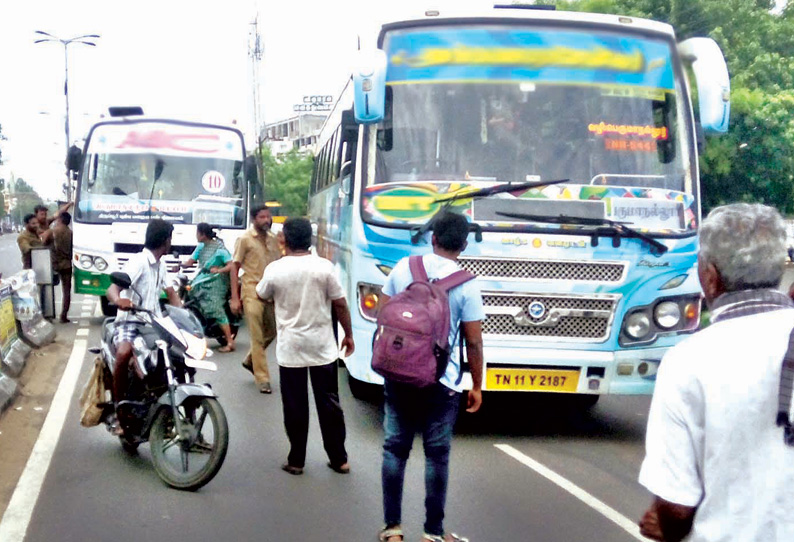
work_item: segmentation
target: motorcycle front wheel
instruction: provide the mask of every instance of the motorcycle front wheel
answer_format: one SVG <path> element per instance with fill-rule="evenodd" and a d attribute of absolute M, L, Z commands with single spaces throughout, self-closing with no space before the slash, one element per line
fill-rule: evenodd
<path fill-rule="evenodd" d="M 194 491 L 211 481 L 223 464 L 228 448 L 228 423 L 224 412 L 219 402 L 215 398 L 199 397 L 188 400 L 178 408 L 182 430 L 182 436 L 177 434 L 174 422 L 173 409 L 169 407 L 160 409 L 153 423 L 149 439 L 154 466 L 157 473 L 166 484 L 180 490 Z"/>

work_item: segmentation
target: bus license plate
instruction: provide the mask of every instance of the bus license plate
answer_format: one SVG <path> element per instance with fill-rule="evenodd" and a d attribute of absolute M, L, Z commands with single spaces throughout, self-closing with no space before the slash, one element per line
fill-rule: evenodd
<path fill-rule="evenodd" d="M 545 391 L 564 392 L 573 393 L 578 390 L 579 370 L 547 370 L 521 369 L 487 368 L 486 389 L 491 390 Z"/>

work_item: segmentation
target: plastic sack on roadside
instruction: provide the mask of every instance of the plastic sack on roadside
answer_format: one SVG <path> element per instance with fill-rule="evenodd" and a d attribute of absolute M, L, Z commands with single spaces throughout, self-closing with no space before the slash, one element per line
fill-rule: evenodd
<path fill-rule="evenodd" d="M 6 279 L 11 284 L 14 315 L 20 326 L 23 338 L 36 347 L 41 347 L 54 341 L 56 333 L 55 327 L 44 318 L 39 301 L 39 289 L 35 279 L 35 273 L 31 270 L 24 270 Z"/>
<path fill-rule="evenodd" d="M 80 399 L 80 424 L 85 427 L 92 427 L 98 425 L 102 420 L 107 400 L 107 396 L 105 382 L 105 364 L 101 357 L 97 356 L 94 361 L 94 366 L 84 387 Z"/>
<path fill-rule="evenodd" d="M 15 377 L 19 375 L 24 368 L 26 359 L 32 349 L 21 340 L 18 334 L 17 325 L 14 313 L 12 288 L 9 282 L 0 279 L 0 370 L 8 376 Z"/>

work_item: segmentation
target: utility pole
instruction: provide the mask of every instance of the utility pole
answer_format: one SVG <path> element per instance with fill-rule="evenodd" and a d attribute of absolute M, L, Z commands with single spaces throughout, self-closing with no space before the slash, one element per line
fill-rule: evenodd
<path fill-rule="evenodd" d="M 101 38 L 96 34 L 92 34 L 77 36 L 70 39 L 62 39 L 46 32 L 38 30 L 35 33 L 45 37 L 34 41 L 35 44 L 47 42 L 51 42 L 60 43 L 64 49 L 64 65 L 65 69 L 64 82 L 65 110 L 65 130 L 66 144 L 65 165 L 68 160 L 69 149 L 71 145 L 69 119 L 70 112 L 68 86 L 68 46 L 71 44 L 81 44 L 94 47 L 96 44 L 89 40 Z M 72 181 L 71 174 L 67 166 L 66 171 L 67 184 L 66 182 L 66 193 L 67 201 L 72 201 Z"/>
<path fill-rule="evenodd" d="M 259 65 L 262 59 L 264 50 L 258 28 L 258 13 L 252 24 L 252 35 L 249 44 L 249 58 L 251 59 L 252 73 L 254 134 L 257 147 L 256 151 L 259 161 L 258 174 L 260 184 L 264 192 L 263 142 L 264 140 L 261 135 L 260 118 L 261 107 L 260 105 L 259 82 Z"/>

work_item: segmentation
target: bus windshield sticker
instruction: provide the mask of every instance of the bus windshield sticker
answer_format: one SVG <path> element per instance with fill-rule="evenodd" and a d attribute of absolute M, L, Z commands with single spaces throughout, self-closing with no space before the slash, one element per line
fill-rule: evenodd
<path fill-rule="evenodd" d="M 384 47 L 388 55 L 387 79 L 388 83 L 444 81 L 515 81 L 570 84 L 575 83 L 625 86 L 667 90 L 674 89 L 674 76 L 670 44 L 664 41 L 625 35 L 617 33 L 552 29 L 485 27 L 456 27 L 393 31 L 387 35 Z"/>
<path fill-rule="evenodd" d="M 210 170 L 203 174 L 201 182 L 204 190 L 205 191 L 212 194 L 222 193 L 226 185 L 226 180 L 224 176 L 220 171 Z"/>
<path fill-rule="evenodd" d="M 614 220 L 625 221 L 643 230 L 662 232 L 688 230 L 696 228 L 694 196 L 673 190 L 619 186 L 562 184 L 538 189 L 533 189 L 514 195 L 508 193 L 499 196 L 504 199 L 516 198 L 542 200 L 576 201 L 593 204 L 603 202 L 605 209 L 602 215 Z M 468 188 L 465 183 L 394 183 L 374 185 L 365 189 L 362 200 L 363 215 L 365 219 L 396 225 L 414 225 L 424 223 L 440 206 L 435 200 Z M 453 203 L 457 211 L 472 217 L 472 200 L 461 199 Z M 488 219 L 484 221 L 474 218 L 483 226 L 509 225 L 520 229 L 519 225 L 508 223 L 504 220 L 494 221 Z M 610 177 L 605 177 L 604 182 L 610 182 Z M 583 207 L 579 212 L 586 212 Z"/>

